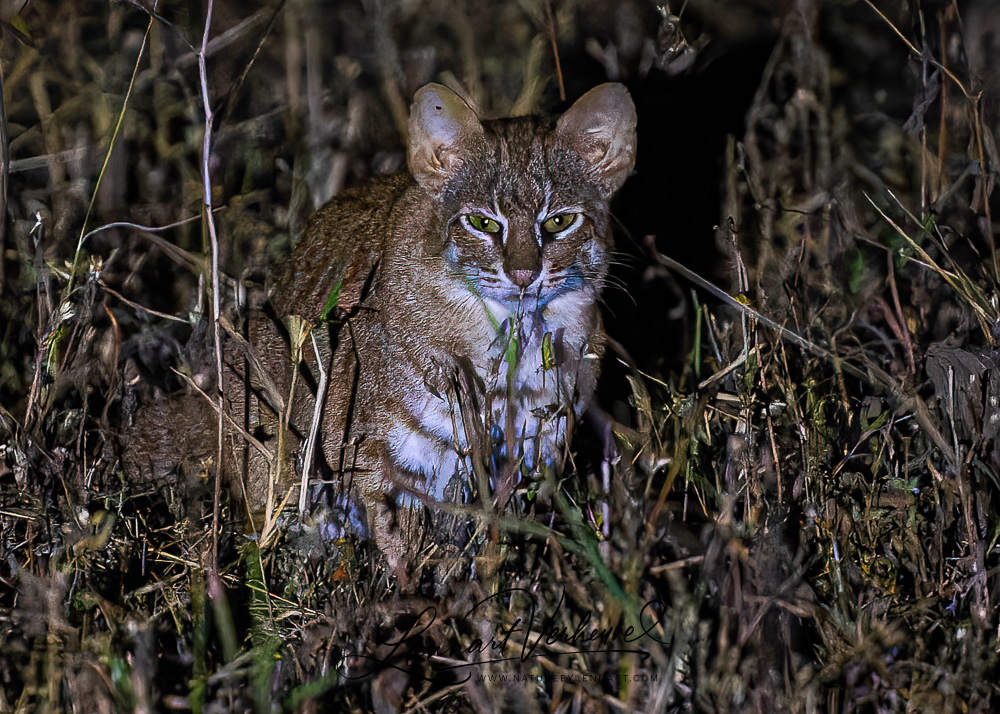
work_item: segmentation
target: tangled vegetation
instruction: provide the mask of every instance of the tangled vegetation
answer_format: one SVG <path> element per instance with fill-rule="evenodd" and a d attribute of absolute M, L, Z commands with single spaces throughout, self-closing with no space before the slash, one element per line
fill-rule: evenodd
<path fill-rule="evenodd" d="M 14 0 L 0 6 L 0 170 L 0 619 L 0 711 L 157 711 L 976 712 L 997 709 L 1000 654 L 1000 311 L 995 190 L 1000 99 L 1000 11 L 993 0 L 723 0 L 658 1 L 253 0 L 248 2 Z M 216 486 L 213 464 L 194 463 L 184 445 L 204 436 L 183 420 L 159 424 L 156 438 L 135 425 L 139 405 L 201 400 L 220 323 L 238 324 L 246 289 L 268 284 L 313 210 L 343 188 L 403 167 L 408 98 L 428 80 L 460 85 L 490 114 L 557 112 L 598 82 L 622 81 L 633 95 L 639 115 L 639 160 L 614 207 L 619 226 L 614 284 L 605 297 L 605 323 L 613 340 L 598 393 L 603 418 L 578 427 L 569 472 L 520 486 L 505 513 L 468 512 L 485 535 L 471 575 L 423 580 L 403 593 L 369 542 L 326 533 L 318 507 L 304 517 L 286 503 L 262 535 Z"/>

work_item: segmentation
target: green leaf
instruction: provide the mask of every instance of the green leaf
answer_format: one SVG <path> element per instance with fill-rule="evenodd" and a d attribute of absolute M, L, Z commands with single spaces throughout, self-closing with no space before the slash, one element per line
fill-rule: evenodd
<path fill-rule="evenodd" d="M 517 366 L 518 356 L 518 341 L 519 335 L 518 330 L 518 326 L 512 322 L 510 329 L 510 335 L 505 352 L 504 359 L 508 366 L 508 386 L 512 383 Z"/>
<path fill-rule="evenodd" d="M 320 321 L 323 322 L 327 321 L 330 313 L 337 307 L 342 286 L 342 280 L 338 280 L 331 291 L 324 305 L 324 307 L 319 317 Z"/>
<path fill-rule="evenodd" d="M 552 343 L 552 332 L 546 332 L 543 337 L 542 344 L 542 361 L 543 371 L 549 371 L 555 367 L 554 354 Z"/>
<path fill-rule="evenodd" d="M 30 47 L 35 47 L 31 37 L 30 30 L 24 19 L 19 15 L 16 14 L 7 19 L 6 24 L 10 27 L 21 42 Z"/>
<path fill-rule="evenodd" d="M 848 289 L 851 294 L 855 295 L 859 294 L 866 283 L 866 264 L 865 257 L 860 249 L 855 248 L 847 252 L 846 261 L 846 266 L 848 274 Z"/>

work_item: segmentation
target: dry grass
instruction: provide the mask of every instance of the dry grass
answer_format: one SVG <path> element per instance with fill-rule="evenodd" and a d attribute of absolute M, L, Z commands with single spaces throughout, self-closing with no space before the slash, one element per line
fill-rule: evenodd
<path fill-rule="evenodd" d="M 205 35 L 202 3 L 96 5 L 34 0 L 0 9 L 5 206 L 0 292 L 0 711 L 722 711 L 965 712 L 997 709 L 1000 578 L 1000 371 L 996 200 L 1000 12 L 990 0 L 961 3 L 691 0 L 679 21 L 643 2 L 337 2 L 215 3 L 212 30 Z M 161 425 L 169 447 L 137 474 L 122 466 L 136 405 L 189 395 L 214 366 L 212 294 L 223 319 L 238 321 L 234 287 L 264 284 L 313 209 L 342 187 L 401 166 L 407 97 L 443 72 L 460 82 L 487 112 L 554 110 L 599 81 L 624 80 L 640 108 L 640 160 L 619 202 L 622 289 L 608 294 L 608 328 L 622 347 L 607 366 L 601 396 L 621 458 L 607 463 L 596 430 L 579 430 L 572 473 L 521 488 L 506 513 L 486 519 L 474 576 L 447 582 L 428 578 L 402 597 L 368 543 L 329 537 L 327 514 L 273 519 L 273 538 L 247 533 L 241 515 L 184 448 L 190 424 Z M 574 631 L 608 629 L 608 642 L 581 648 Z M 514 627 L 499 663 L 496 642 Z M 204 96 L 215 118 L 206 135 Z M 393 666 L 364 677 L 391 654 Z"/>

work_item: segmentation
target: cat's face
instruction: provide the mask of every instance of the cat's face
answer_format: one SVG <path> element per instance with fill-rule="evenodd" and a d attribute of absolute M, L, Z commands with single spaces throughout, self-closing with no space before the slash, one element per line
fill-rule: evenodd
<path fill-rule="evenodd" d="M 583 292 L 595 297 L 606 272 L 611 236 L 606 202 L 632 169 L 635 146 L 635 112 L 627 93 L 620 85 L 604 85 L 587 94 L 554 124 L 529 117 L 482 122 L 459 97 L 440 85 L 430 85 L 417 94 L 411 119 L 410 167 L 416 178 L 440 204 L 439 213 L 447 227 L 441 256 L 452 273 L 463 278 L 476 293 L 509 309 L 537 310 L 566 293 Z"/>
<path fill-rule="evenodd" d="M 570 291 L 597 291 L 605 273 L 611 240 L 606 201 L 587 173 L 581 160 L 556 143 L 550 129 L 529 118 L 485 122 L 483 136 L 441 197 L 443 211 L 447 221 L 447 239 L 443 256 L 450 270 L 466 279 L 477 294 L 512 308 L 518 304 L 531 311 Z"/>

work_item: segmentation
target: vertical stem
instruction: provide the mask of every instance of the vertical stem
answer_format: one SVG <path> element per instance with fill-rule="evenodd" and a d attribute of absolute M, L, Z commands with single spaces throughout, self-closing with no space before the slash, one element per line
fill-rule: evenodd
<path fill-rule="evenodd" d="M 547 27 L 550 42 L 554 58 L 555 66 L 559 89 L 560 101 L 565 102 L 566 96 L 563 77 L 557 43 L 557 36 L 553 9 L 551 3 L 546 3 Z"/>
<path fill-rule="evenodd" d="M 223 467 L 224 407 L 224 388 L 221 344 L 220 311 L 219 248 L 212 208 L 212 188 L 209 172 L 209 164 L 211 149 L 211 137 L 213 117 L 208 90 L 206 55 L 214 6 L 214 0 L 207 0 L 206 17 L 201 45 L 198 55 L 200 85 L 205 117 L 202 156 L 202 177 L 204 193 L 204 216 L 210 240 L 211 260 L 213 333 L 218 391 L 216 468 L 213 495 L 211 558 L 211 569 L 216 570 L 218 563 L 218 542 L 221 489 L 221 474 Z"/>

